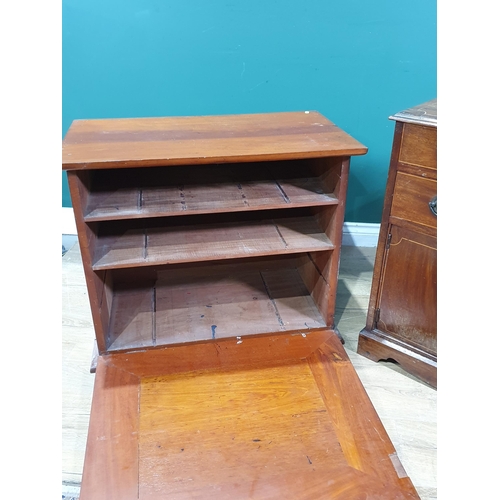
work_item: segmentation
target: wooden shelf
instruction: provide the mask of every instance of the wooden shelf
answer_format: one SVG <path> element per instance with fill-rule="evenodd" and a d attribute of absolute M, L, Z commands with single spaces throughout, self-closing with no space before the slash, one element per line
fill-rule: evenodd
<path fill-rule="evenodd" d="M 93 271 L 99 270 L 178 263 L 228 259 L 247 257 L 332 250 L 334 246 L 328 237 L 320 228 L 314 217 L 309 216 L 299 217 L 280 217 L 264 219 L 260 213 L 261 220 L 240 220 L 229 222 L 210 224 L 202 223 L 182 226 L 174 225 L 126 229 L 122 232 L 119 227 L 112 225 L 100 232 L 96 242 L 96 258 L 93 265 Z"/>
<path fill-rule="evenodd" d="M 312 206 L 333 205 L 338 204 L 338 200 L 321 179 L 310 171 L 305 162 L 297 161 L 290 161 L 267 165 L 258 164 L 230 165 L 176 167 L 141 169 L 127 169 L 118 179 L 107 171 L 95 171 L 92 183 L 96 187 L 90 190 L 85 222 L 198 214 Z"/>
<path fill-rule="evenodd" d="M 273 272 L 294 261 L 308 300 L 320 314 L 319 325 L 334 329 L 336 281 L 342 232 L 350 156 L 366 154 L 366 148 L 316 111 L 230 116 L 148 118 L 74 121 L 63 142 L 63 168 L 67 173 L 84 265 L 99 355 L 107 352 L 171 341 L 160 339 L 170 329 L 168 335 L 180 335 L 191 327 L 180 320 L 171 325 L 173 311 L 162 315 L 160 306 L 165 303 L 170 285 L 163 285 L 156 273 L 181 267 L 186 270 L 234 264 L 246 270 L 249 263 L 274 261 Z M 248 307 L 253 312 L 237 326 L 242 335 L 282 331 L 268 300 L 255 299 Z M 189 340 L 210 339 L 212 325 L 216 325 L 216 335 L 223 335 L 221 324 L 214 322 L 188 335 Z M 289 326 L 294 331 L 315 324 L 310 313 L 294 315 Z M 217 315 L 230 317 L 239 313 L 224 307 Z M 153 338 L 151 310 L 156 323 L 156 332 Z M 260 284 L 263 278 L 254 272 L 252 277 Z M 207 285 L 205 296 L 216 292 Z M 215 269 L 207 282 L 214 284 Z M 229 286 L 230 293 L 238 293 Z"/>
<path fill-rule="evenodd" d="M 270 269 L 249 264 L 234 266 L 223 264 L 214 268 L 206 266 L 202 267 L 164 270 L 159 272 L 153 285 L 149 284 L 133 286 L 129 284 L 114 286 L 111 312 L 108 351 L 112 351 L 224 338 L 230 336 L 241 336 L 277 332 L 301 331 L 305 332 L 326 327 L 325 322 L 296 268 Z"/>

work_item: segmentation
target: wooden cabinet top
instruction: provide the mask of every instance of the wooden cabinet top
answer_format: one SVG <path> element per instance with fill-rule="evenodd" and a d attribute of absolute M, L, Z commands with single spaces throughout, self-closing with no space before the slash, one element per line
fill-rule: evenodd
<path fill-rule="evenodd" d="M 62 146 L 62 170 L 199 164 L 277 160 L 314 157 L 363 155 L 367 152 L 367 148 L 316 111 L 210 116 L 75 120 L 65 136 Z"/>
<path fill-rule="evenodd" d="M 389 118 L 398 121 L 437 127 L 437 99 L 435 99 L 430 101 L 397 113 Z"/>

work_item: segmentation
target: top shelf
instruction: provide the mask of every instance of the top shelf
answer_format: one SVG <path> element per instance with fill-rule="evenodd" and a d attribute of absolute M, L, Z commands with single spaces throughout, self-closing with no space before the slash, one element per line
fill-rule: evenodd
<path fill-rule="evenodd" d="M 115 170 L 100 170 L 92 171 L 84 218 L 86 222 L 127 219 L 133 219 L 209 213 L 235 212 L 334 205 L 339 204 L 335 191 L 335 181 L 325 182 L 324 175 L 314 175 L 301 160 L 285 162 L 275 162 L 261 164 L 247 163 L 247 167 L 243 169 L 233 164 L 202 166 L 159 168 L 134 168 L 122 170 L 118 177 Z"/>
<path fill-rule="evenodd" d="M 364 155 L 368 149 L 316 111 L 196 117 L 177 117 L 83 120 L 75 120 L 66 135 L 62 147 L 62 170 L 73 170 L 204 164 L 236 162 L 267 161 L 323 157 Z"/>

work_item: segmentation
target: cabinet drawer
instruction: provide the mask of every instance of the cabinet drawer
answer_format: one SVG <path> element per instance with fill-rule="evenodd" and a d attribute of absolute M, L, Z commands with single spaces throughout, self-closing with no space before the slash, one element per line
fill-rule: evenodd
<path fill-rule="evenodd" d="M 435 180 L 419 177 L 402 172 L 398 172 L 396 178 L 391 213 L 392 217 L 401 219 L 432 227 L 437 227 L 437 216 L 432 213 L 429 203 L 437 194 L 437 183 Z"/>
<path fill-rule="evenodd" d="M 401 162 L 429 168 L 437 169 L 437 129 L 433 127 L 424 126 L 405 123 L 403 131 L 399 160 Z"/>

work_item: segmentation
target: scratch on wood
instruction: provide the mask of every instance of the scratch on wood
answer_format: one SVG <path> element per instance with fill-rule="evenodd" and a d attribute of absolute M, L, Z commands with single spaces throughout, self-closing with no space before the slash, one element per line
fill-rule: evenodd
<path fill-rule="evenodd" d="M 243 201 L 244 205 L 249 206 L 249 204 L 247 200 L 247 198 L 245 194 L 242 186 L 240 182 L 237 182 L 237 186 Z"/>
<path fill-rule="evenodd" d="M 312 466 L 312 462 L 309 457 L 309 456 L 306 455 L 306 457 L 310 465 L 311 464 Z"/>
<path fill-rule="evenodd" d="M 181 199 L 181 208 L 183 211 L 187 210 L 186 202 L 185 200 L 184 185 L 180 185 L 178 189 L 179 189 L 179 195 Z"/>
<path fill-rule="evenodd" d="M 147 229 L 144 229 L 144 241 L 143 254 L 143 258 L 146 259 L 147 259 L 147 255 L 148 239 Z"/>
<path fill-rule="evenodd" d="M 218 343 L 214 343 L 214 345 L 216 352 L 218 358 L 219 356 L 219 354 L 221 349 Z"/>

